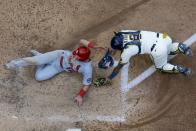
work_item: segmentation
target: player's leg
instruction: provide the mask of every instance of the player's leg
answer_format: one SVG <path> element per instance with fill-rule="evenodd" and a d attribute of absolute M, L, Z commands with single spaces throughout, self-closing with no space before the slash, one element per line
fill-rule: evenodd
<path fill-rule="evenodd" d="M 35 56 L 43 54 L 44 53 L 41 53 L 36 50 L 30 50 L 30 54 L 31 52 L 32 56 Z M 37 65 L 36 67 L 36 71 L 43 69 L 46 65 L 46 64 L 42 65 Z"/>
<path fill-rule="evenodd" d="M 49 79 L 55 75 L 63 71 L 64 70 L 60 70 L 57 68 L 55 63 L 57 62 L 53 61 L 54 62 L 42 65 L 37 65 L 36 68 L 35 78 L 37 81 L 41 81 Z M 43 54 L 35 50 L 31 50 L 30 53 L 34 56 L 40 55 Z"/>
<path fill-rule="evenodd" d="M 162 62 L 162 64 L 160 64 L 160 61 L 166 61 L 163 59 L 155 59 L 154 62 L 155 60 L 155 65 L 156 69 L 157 69 L 162 72 L 171 73 L 181 73 L 185 75 L 190 75 L 191 73 L 191 69 L 183 66 L 181 65 L 174 65 L 167 62 Z M 157 63 L 159 64 L 156 64 Z"/>
<path fill-rule="evenodd" d="M 177 42 L 173 42 L 172 44 L 171 42 L 170 49 L 170 55 L 174 55 L 180 53 L 182 53 L 190 57 L 193 55 L 192 52 L 191 48 L 186 46 L 185 44 Z"/>
<path fill-rule="evenodd" d="M 4 66 L 8 69 L 16 69 L 20 67 L 24 67 L 32 65 L 44 65 L 50 63 L 55 60 L 62 54 L 63 50 L 58 50 L 49 52 L 43 54 L 36 52 L 38 55 L 31 57 L 20 58 L 18 59 L 12 60 Z"/>
<path fill-rule="evenodd" d="M 167 63 L 160 68 L 158 68 L 160 71 L 170 73 L 181 73 L 185 75 L 190 75 L 191 73 L 191 69 L 183 66 L 181 65 L 173 65 L 169 63 Z"/>
<path fill-rule="evenodd" d="M 159 43 L 151 53 L 155 66 L 157 69 L 163 72 L 172 73 L 181 73 L 185 75 L 189 75 L 191 73 L 191 69 L 183 66 L 181 65 L 173 65 L 169 63 L 168 62 L 168 56 L 167 52 L 168 54 L 167 47 L 163 44 L 165 43 L 160 43 L 160 45 Z"/>
<path fill-rule="evenodd" d="M 56 61 L 55 61 L 50 64 L 43 65 L 39 66 L 37 66 L 35 75 L 35 79 L 38 81 L 48 80 L 49 79 L 61 72 L 64 70 L 62 69 L 58 69 L 56 65 Z"/>

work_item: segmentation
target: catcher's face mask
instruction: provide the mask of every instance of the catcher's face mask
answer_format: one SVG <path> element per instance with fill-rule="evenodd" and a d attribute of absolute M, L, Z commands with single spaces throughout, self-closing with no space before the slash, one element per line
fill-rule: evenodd
<path fill-rule="evenodd" d="M 111 55 L 111 51 L 108 49 L 103 58 L 99 61 L 98 66 L 99 68 L 106 69 L 113 66 L 114 65 L 114 61 L 112 56 Z"/>

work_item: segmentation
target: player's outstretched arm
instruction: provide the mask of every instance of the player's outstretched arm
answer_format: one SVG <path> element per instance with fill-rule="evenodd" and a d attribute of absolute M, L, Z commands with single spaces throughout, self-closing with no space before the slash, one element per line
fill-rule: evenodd
<path fill-rule="evenodd" d="M 84 85 L 80 90 L 79 92 L 75 98 L 75 102 L 76 102 L 78 106 L 81 106 L 83 102 L 83 98 L 86 94 L 88 91 L 90 87 L 91 86 L 88 86 Z"/>
<path fill-rule="evenodd" d="M 120 71 L 120 69 L 125 65 L 120 63 L 113 69 L 113 70 L 111 74 L 107 77 L 102 77 L 98 78 L 93 81 L 93 86 L 97 87 L 111 85 L 111 82 L 113 78 L 115 78 Z"/>
<path fill-rule="evenodd" d="M 119 62 L 117 66 L 113 69 L 112 73 L 106 78 L 109 80 L 111 80 L 116 77 L 118 73 L 119 73 L 121 69 L 121 68 L 125 65 Z"/>
<path fill-rule="evenodd" d="M 83 39 L 80 39 L 80 45 L 82 45 L 92 49 L 101 50 L 105 50 L 105 48 L 103 47 L 101 47 L 94 43 L 94 42 Z"/>
<path fill-rule="evenodd" d="M 94 43 L 84 39 L 80 39 L 80 45 L 91 48 L 94 48 L 95 46 L 95 44 Z"/>

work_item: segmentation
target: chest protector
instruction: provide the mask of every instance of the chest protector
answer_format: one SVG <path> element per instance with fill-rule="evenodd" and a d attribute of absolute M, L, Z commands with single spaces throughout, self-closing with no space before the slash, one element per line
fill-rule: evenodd
<path fill-rule="evenodd" d="M 135 31 L 137 32 L 118 32 L 123 35 L 123 49 L 125 49 L 132 45 L 134 45 L 138 46 L 139 50 L 138 54 L 142 53 L 141 52 L 141 43 L 140 38 L 141 40 L 141 35 L 140 31 Z"/>

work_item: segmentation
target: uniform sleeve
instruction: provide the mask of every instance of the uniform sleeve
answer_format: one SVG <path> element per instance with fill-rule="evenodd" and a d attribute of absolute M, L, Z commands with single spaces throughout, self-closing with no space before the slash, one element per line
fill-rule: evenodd
<path fill-rule="evenodd" d="M 133 45 L 130 45 L 126 50 L 125 48 L 121 54 L 121 58 L 120 62 L 121 64 L 125 64 L 129 62 L 130 58 L 138 53 L 139 50 L 137 46 Z"/>
<path fill-rule="evenodd" d="M 68 58 L 72 53 L 71 51 L 65 50 L 64 53 Z"/>
<path fill-rule="evenodd" d="M 89 65 L 84 67 L 82 72 L 81 72 L 83 76 L 83 85 L 87 85 L 85 86 L 91 85 L 92 81 L 92 67 L 90 63 Z"/>

